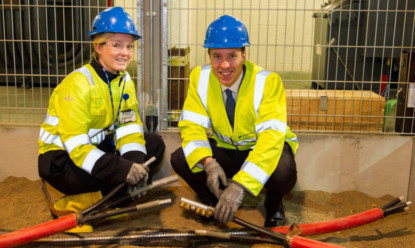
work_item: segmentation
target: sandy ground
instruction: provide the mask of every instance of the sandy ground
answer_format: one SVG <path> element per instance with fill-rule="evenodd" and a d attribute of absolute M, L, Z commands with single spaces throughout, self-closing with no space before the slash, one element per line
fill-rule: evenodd
<path fill-rule="evenodd" d="M 94 222 L 94 232 L 87 234 L 60 234 L 50 237 L 54 239 L 61 238 L 67 240 L 71 238 L 98 236 L 135 235 L 146 233 L 161 233 L 154 231 L 162 229 L 165 234 L 169 229 L 186 233 L 190 230 L 201 229 L 207 230 L 238 231 L 242 228 L 233 222 L 226 226 L 221 226 L 213 221 L 203 221 L 192 212 L 186 211 L 179 207 L 181 196 L 193 200 L 198 200 L 193 193 L 182 180 L 160 189 L 156 189 L 133 203 L 138 204 L 157 199 L 171 198 L 173 204 L 150 212 L 129 214 L 126 218 Z M 292 192 L 285 200 L 286 214 L 290 223 L 306 223 L 324 221 L 346 216 L 380 206 L 394 199 L 395 196 L 386 195 L 379 198 L 374 198 L 357 191 L 337 193 L 336 194 L 318 191 L 303 191 L 299 192 Z M 342 247 L 404 247 L 415 247 L 415 212 L 411 207 L 408 211 L 392 215 L 370 224 L 334 233 L 307 237 Z M 40 180 L 32 181 L 25 178 L 9 177 L 0 183 L 0 229 L 7 231 L 25 228 L 52 220 L 45 197 L 42 192 Z M 246 242 L 227 242 L 204 238 L 198 238 L 191 235 L 188 237 L 171 238 L 153 237 L 153 246 L 204 247 L 283 247 L 278 245 L 262 244 L 250 244 Z M 263 196 L 261 195 L 256 199 L 245 197 L 243 207 L 238 211 L 237 216 L 242 219 L 261 226 L 264 221 L 262 204 Z M 136 247 L 141 244 L 139 240 L 150 240 L 148 239 L 136 239 L 136 241 L 126 240 L 121 244 L 99 245 L 84 245 L 84 247 Z M 24 247 L 47 247 L 46 243 L 31 243 Z M 49 188 L 53 200 L 59 199 L 60 193 Z M 58 247 L 57 242 L 48 246 L 49 247 Z"/>

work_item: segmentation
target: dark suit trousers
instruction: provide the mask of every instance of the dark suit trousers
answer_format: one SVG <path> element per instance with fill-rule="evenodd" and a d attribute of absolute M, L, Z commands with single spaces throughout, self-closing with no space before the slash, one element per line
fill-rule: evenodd
<path fill-rule="evenodd" d="M 285 142 L 283 151 L 277 167 L 264 186 L 266 190 L 265 207 L 268 216 L 270 216 L 279 210 L 282 200 L 283 195 L 291 191 L 295 184 L 297 179 L 297 173 L 295 160 L 290 146 Z M 178 148 L 171 156 L 171 164 L 176 173 L 185 180 L 188 185 L 194 190 L 203 203 L 213 206 L 215 206 L 218 200 L 216 198 L 210 191 L 206 185 L 206 174 L 204 171 L 199 173 L 192 173 L 186 161 L 182 148 Z M 221 166 L 226 174 L 227 178 L 231 178 L 239 171 L 249 154 L 250 150 L 244 151 L 231 150 L 217 147 L 215 139 L 209 139 L 212 150 L 213 156 Z"/>

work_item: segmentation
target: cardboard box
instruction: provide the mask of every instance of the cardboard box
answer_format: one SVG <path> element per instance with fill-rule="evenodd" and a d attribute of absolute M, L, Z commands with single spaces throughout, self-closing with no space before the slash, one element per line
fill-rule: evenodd
<path fill-rule="evenodd" d="M 333 90 L 320 90 L 298 89 L 286 89 L 287 103 L 288 124 L 292 130 L 308 130 L 313 131 L 317 130 L 326 131 L 342 131 L 365 132 L 382 132 L 383 128 L 385 99 L 381 96 L 371 91 Z"/>
<path fill-rule="evenodd" d="M 168 68 L 168 85 L 169 89 L 168 100 L 168 110 L 177 110 L 182 109 L 188 87 L 188 79 L 190 71 L 189 68 L 189 62 L 187 58 L 190 51 L 190 47 L 180 48 L 173 47 L 168 50 L 169 61 Z"/>

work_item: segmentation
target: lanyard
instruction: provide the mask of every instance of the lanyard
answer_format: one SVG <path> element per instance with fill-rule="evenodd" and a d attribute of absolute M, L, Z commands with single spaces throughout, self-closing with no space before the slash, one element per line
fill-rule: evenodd
<path fill-rule="evenodd" d="M 116 129 L 120 112 L 121 104 L 122 104 L 123 96 L 126 82 L 126 78 L 124 75 L 124 82 L 120 98 L 120 100 L 116 116 L 114 124 L 114 129 Z M 103 70 L 107 80 L 107 82 L 109 89 L 111 102 L 112 108 L 113 120 L 114 118 L 114 110 L 113 97 L 112 92 L 111 85 L 107 71 L 102 67 Z"/>

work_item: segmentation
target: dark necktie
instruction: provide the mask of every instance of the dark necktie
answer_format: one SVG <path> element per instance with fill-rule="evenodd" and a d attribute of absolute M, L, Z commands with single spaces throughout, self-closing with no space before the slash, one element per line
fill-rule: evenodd
<path fill-rule="evenodd" d="M 226 89 L 225 91 L 227 96 L 226 103 L 226 110 L 229 121 L 233 129 L 234 124 L 234 120 L 235 106 L 236 104 L 234 99 L 232 95 L 232 91 L 230 89 Z"/>

